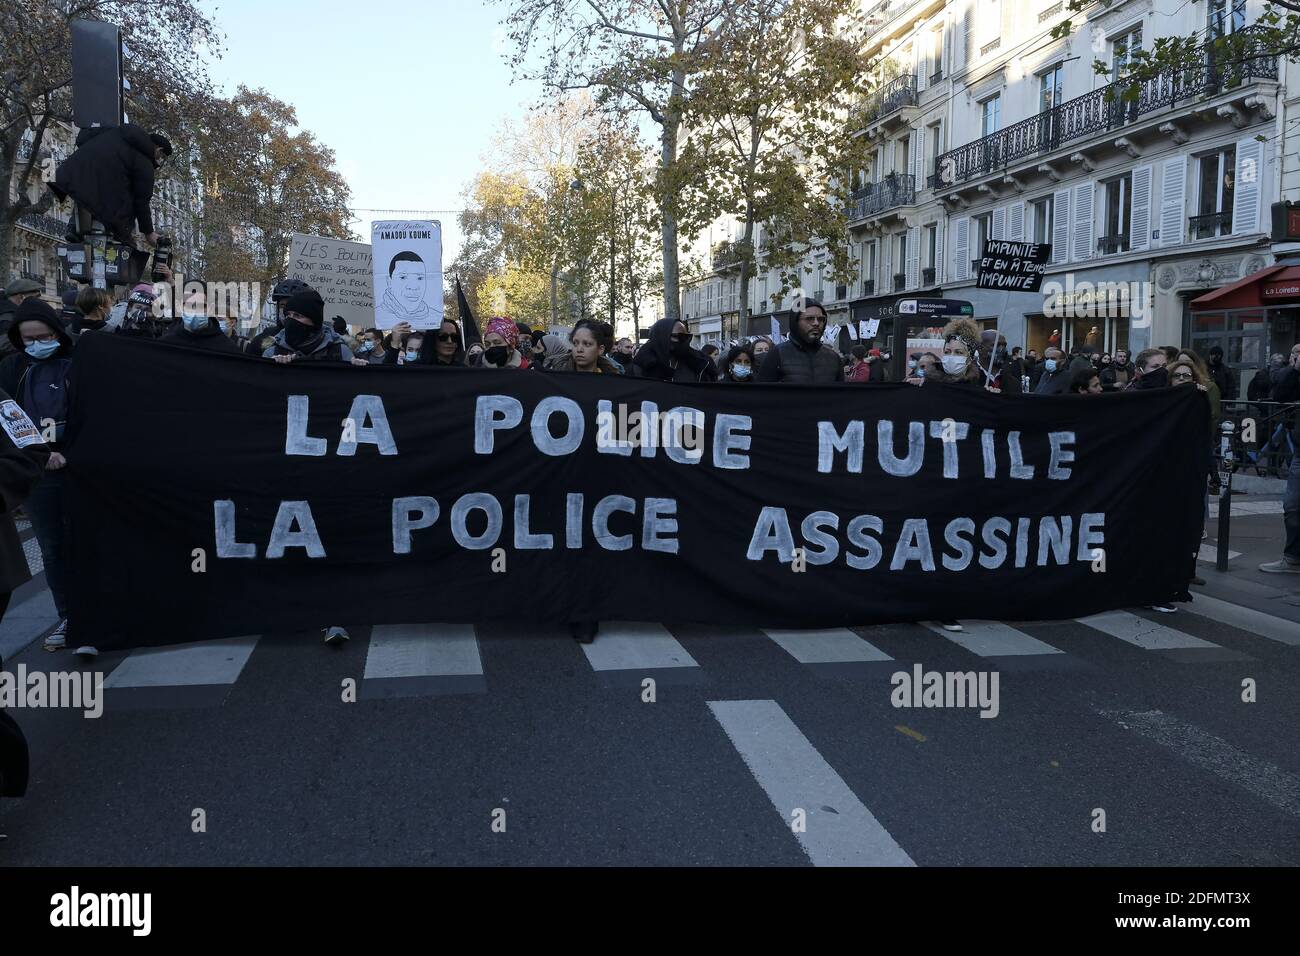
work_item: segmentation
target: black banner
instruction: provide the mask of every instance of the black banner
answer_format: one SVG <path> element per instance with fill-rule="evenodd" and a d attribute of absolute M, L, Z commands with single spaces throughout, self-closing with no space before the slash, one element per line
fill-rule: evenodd
<path fill-rule="evenodd" d="M 433 622 L 639 620 L 819 627 L 930 619 L 1057 619 L 1185 597 L 1200 533 L 1206 470 L 1206 398 L 1194 389 L 1167 389 L 1092 397 L 1012 397 L 945 385 L 856 387 L 677 385 L 616 376 L 308 363 L 286 365 L 105 335 L 82 338 L 74 366 L 69 448 L 71 636 L 104 649 L 332 625 Z"/>
<path fill-rule="evenodd" d="M 977 281 L 977 288 L 1025 292 L 1039 292 L 1046 265 L 1051 255 L 1051 244 L 1040 244 L 999 240 L 985 240 Z"/>

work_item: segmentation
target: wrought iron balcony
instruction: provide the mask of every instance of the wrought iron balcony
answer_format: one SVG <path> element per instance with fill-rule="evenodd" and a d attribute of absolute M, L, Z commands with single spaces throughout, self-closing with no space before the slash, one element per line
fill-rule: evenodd
<path fill-rule="evenodd" d="M 898 174 L 894 173 L 854 193 L 847 211 L 849 221 L 862 220 L 895 207 L 913 205 L 916 196 L 915 177 L 909 174 Z"/>
<path fill-rule="evenodd" d="M 906 288 L 906 273 L 897 273 L 893 275 L 893 291 L 900 292 Z"/>
<path fill-rule="evenodd" d="M 858 126 L 865 127 L 882 119 L 902 108 L 916 103 L 916 76 L 909 74 L 896 77 L 888 82 L 870 98 L 855 115 Z"/>
<path fill-rule="evenodd" d="M 1195 216 L 1189 218 L 1190 232 L 1193 239 L 1207 239 L 1230 234 L 1232 230 L 1232 210 Z"/>
<path fill-rule="evenodd" d="M 927 267 L 922 269 L 921 276 L 921 284 L 925 287 L 933 286 L 935 284 L 936 272 L 935 267 Z"/>
<path fill-rule="evenodd" d="M 1102 255 L 1121 253 L 1129 251 L 1129 235 L 1125 233 L 1100 237 L 1097 242 L 1097 252 Z"/>
<path fill-rule="evenodd" d="M 67 231 L 68 227 L 67 221 L 39 213 L 24 213 L 18 217 L 17 224 L 30 230 L 55 239 L 62 239 Z"/>
<path fill-rule="evenodd" d="M 1066 145 L 1118 129 L 1146 115 L 1213 96 L 1257 79 L 1277 80 L 1278 71 L 1277 57 L 1263 52 L 1262 45 L 1250 43 L 1240 61 L 1225 66 L 1215 63 L 1211 57 L 1191 67 L 1167 70 L 1139 86 L 1137 99 L 1124 99 L 1122 94 L 1129 84 L 1109 84 L 994 133 L 942 154 L 937 161 L 938 175 L 935 188 L 944 189 L 1000 171 L 1014 163 L 1051 153 Z"/>
<path fill-rule="evenodd" d="M 944 75 L 942 69 L 939 69 L 930 76 L 928 85 L 932 86 L 936 85 L 942 81 Z"/>

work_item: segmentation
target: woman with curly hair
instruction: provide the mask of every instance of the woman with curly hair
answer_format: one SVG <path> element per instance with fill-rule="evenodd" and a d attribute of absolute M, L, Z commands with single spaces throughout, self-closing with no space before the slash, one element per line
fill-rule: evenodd
<path fill-rule="evenodd" d="M 974 387 L 982 387 L 980 371 L 975 359 L 980 347 L 980 331 L 972 319 L 960 318 L 947 323 L 943 331 L 944 347 L 939 366 L 921 378 L 907 379 L 910 384 L 922 385 L 926 382 L 935 381 Z M 990 391 L 999 391 L 993 387 Z"/>

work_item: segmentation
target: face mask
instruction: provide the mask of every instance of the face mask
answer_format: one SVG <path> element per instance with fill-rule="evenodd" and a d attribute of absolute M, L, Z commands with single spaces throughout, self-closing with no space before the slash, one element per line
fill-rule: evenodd
<path fill-rule="evenodd" d="M 360 344 L 360 351 L 365 352 L 371 352 L 374 350 L 375 344 L 373 340 L 366 340 Z"/>
<path fill-rule="evenodd" d="M 926 373 L 924 367 L 919 367 L 917 370 L 917 376 L 920 378 L 924 378 Z"/>
<path fill-rule="evenodd" d="M 508 357 L 508 348 L 505 346 L 493 346 L 485 350 L 484 355 L 486 361 L 490 364 L 498 366 L 504 366 Z"/>
<path fill-rule="evenodd" d="M 734 378 L 743 380 L 748 378 L 752 373 L 752 369 L 748 366 L 734 364 L 731 368 L 731 372 Z"/>
<path fill-rule="evenodd" d="M 191 332 L 198 332 L 208 327 L 209 321 L 207 315 L 188 313 L 182 314 L 182 321 L 186 329 Z"/>
<path fill-rule="evenodd" d="M 1054 373 L 1057 369 L 1057 361 L 1054 359 L 1047 359 L 1044 364 L 1045 368 L 1048 373 Z"/>
<path fill-rule="evenodd" d="M 1168 373 L 1166 367 L 1160 366 L 1153 370 L 1143 373 L 1139 381 L 1139 386 L 1143 388 L 1153 388 L 1164 387 L 1168 385 Z"/>
<path fill-rule="evenodd" d="M 679 340 L 670 340 L 670 351 L 674 356 L 681 357 L 688 355 L 691 350 L 690 343 L 688 338 L 683 338 Z"/>
<path fill-rule="evenodd" d="M 418 357 L 418 351 L 413 349 L 407 349 L 405 353 L 405 360 L 408 362 L 414 362 Z"/>
<path fill-rule="evenodd" d="M 313 326 L 304 324 L 295 320 L 287 320 L 284 329 L 285 340 L 290 347 L 297 348 L 303 346 L 317 335 L 317 331 Z"/>
<path fill-rule="evenodd" d="M 908 367 L 909 371 L 913 371 L 917 369 L 918 365 L 916 361 L 909 360 Z"/>
<path fill-rule="evenodd" d="M 45 342 L 34 342 L 26 346 L 25 350 L 28 355 L 36 359 L 41 360 L 45 359 L 53 355 L 60 348 L 60 343 L 56 340 Z"/>
<path fill-rule="evenodd" d="M 947 374 L 956 375 L 963 373 L 967 368 L 969 360 L 967 356 L 953 355 L 945 355 L 941 358 L 944 370 Z"/>

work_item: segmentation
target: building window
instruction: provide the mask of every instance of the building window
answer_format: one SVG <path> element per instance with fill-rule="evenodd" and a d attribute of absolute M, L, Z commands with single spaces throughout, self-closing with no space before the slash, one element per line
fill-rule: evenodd
<path fill-rule="evenodd" d="M 1235 146 L 1229 146 L 1211 154 L 1199 158 L 1198 191 L 1198 213 L 1192 220 L 1192 231 L 1194 240 L 1231 234 L 1236 161 Z"/>
<path fill-rule="evenodd" d="M 1106 254 L 1128 251 L 1129 246 L 1129 228 L 1131 208 L 1131 174 L 1125 174 L 1105 183 L 1105 220 L 1103 236 L 1098 241 L 1099 252 Z"/>
<path fill-rule="evenodd" d="M 877 260 L 877 243 L 873 241 L 866 244 L 864 281 L 865 287 L 869 287 L 873 291 L 866 293 L 871 295 L 874 291 L 874 285 L 878 269 Z"/>
<path fill-rule="evenodd" d="M 970 238 L 973 243 L 971 249 L 973 256 L 976 260 L 982 258 L 984 246 L 991 234 L 991 213 L 972 217 L 973 232 Z"/>
<path fill-rule="evenodd" d="M 1123 72 L 1133 60 L 1133 54 L 1141 50 L 1142 46 L 1142 29 L 1139 24 L 1131 30 L 1114 38 L 1112 42 L 1112 80 L 1118 80 Z"/>
<path fill-rule="evenodd" d="M 1207 12 L 1207 32 L 1211 38 L 1215 38 L 1240 31 L 1246 26 L 1245 0 L 1209 0 Z"/>
<path fill-rule="evenodd" d="M 944 28 L 942 23 L 931 32 L 930 48 L 931 70 L 930 83 L 934 84 L 942 80 L 943 70 Z"/>
<path fill-rule="evenodd" d="M 1049 70 L 1039 75 L 1039 112 L 1044 112 L 1060 105 L 1063 101 L 1063 72 L 1061 64 L 1057 64 Z"/>
<path fill-rule="evenodd" d="M 1048 196 L 1032 202 L 1033 230 L 1033 241 L 1038 244 L 1047 244 L 1052 242 L 1053 222 L 1053 196 Z"/>
<path fill-rule="evenodd" d="M 982 118 L 982 136 L 988 136 L 1000 129 L 1000 93 L 995 95 L 981 102 Z"/>
<path fill-rule="evenodd" d="M 897 252 L 897 258 L 895 264 L 897 270 L 894 275 L 894 291 L 902 291 L 906 286 L 907 235 L 906 230 L 898 235 Z"/>
<path fill-rule="evenodd" d="M 929 174 L 932 177 L 936 176 L 939 170 L 939 159 L 943 152 L 942 123 L 936 123 L 928 127 L 928 136 L 930 145 Z"/>

